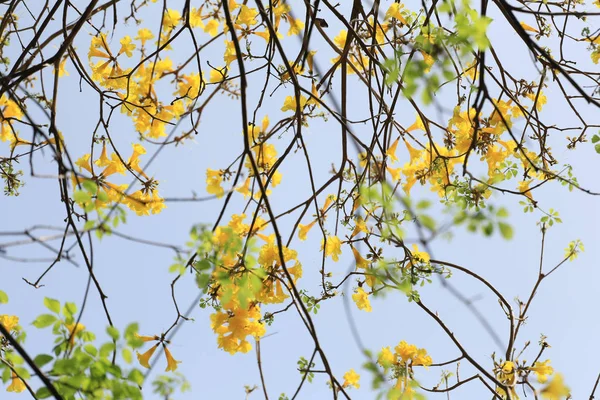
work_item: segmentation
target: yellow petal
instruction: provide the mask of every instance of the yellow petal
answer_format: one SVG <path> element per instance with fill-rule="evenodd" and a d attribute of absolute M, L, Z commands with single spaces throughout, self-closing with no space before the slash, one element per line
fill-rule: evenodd
<path fill-rule="evenodd" d="M 167 361 L 167 367 L 165 371 L 175 371 L 177 368 L 178 363 L 182 362 L 180 361 L 175 360 L 166 346 L 162 346 L 164 347 L 164 351 Z"/>
<path fill-rule="evenodd" d="M 7 387 L 7 392 L 11 392 L 18 393 L 23 392 L 26 388 L 26 387 L 23 381 L 13 372 L 12 373 L 12 380 L 11 384 Z"/>
<path fill-rule="evenodd" d="M 156 336 L 149 336 L 139 335 L 138 333 L 134 333 L 134 336 L 138 339 L 143 341 L 144 342 L 154 341 L 159 339 L 159 337 L 155 335 Z"/>
<path fill-rule="evenodd" d="M 153 354 L 156 350 L 159 344 L 160 343 L 158 343 L 153 346 L 147 351 L 145 353 L 141 354 L 139 352 L 135 352 L 137 353 L 137 357 L 140 364 L 141 365 L 146 368 L 150 368 L 149 361 Z"/>
<path fill-rule="evenodd" d="M 539 33 L 539 30 L 534 28 L 523 22 L 520 23 L 520 24 L 522 28 L 526 31 L 537 33 Z"/>

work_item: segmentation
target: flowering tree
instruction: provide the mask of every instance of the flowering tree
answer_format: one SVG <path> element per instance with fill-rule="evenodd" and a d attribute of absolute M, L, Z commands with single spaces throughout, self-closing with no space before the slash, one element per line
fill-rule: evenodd
<path fill-rule="evenodd" d="M 179 331 L 208 323 L 215 339 L 208 345 L 239 357 L 252 357 L 257 373 L 245 390 L 247 398 L 386 398 L 393 399 L 446 398 L 456 392 L 467 398 L 570 398 L 569 382 L 552 365 L 551 339 L 537 340 L 545 322 L 538 319 L 535 332 L 525 329 L 539 292 L 573 260 L 585 249 L 575 237 L 559 257 L 545 248 L 547 234 L 560 231 L 561 219 L 554 203 L 558 196 L 597 195 L 592 184 L 578 183 L 578 169 L 565 162 L 568 153 L 594 161 L 593 152 L 600 153 L 599 84 L 600 35 L 597 23 L 600 2 L 507 0 L 398 2 L 386 1 L 216 1 L 134 0 L 29 2 L 10 0 L 1 2 L 0 39 L 0 176 L 4 182 L 0 234 L 0 371 L 7 390 L 42 399 L 107 399 L 171 398 L 178 389 L 200 399 L 204 389 L 190 384 L 178 368 L 197 357 L 178 343 Z M 534 275 L 533 285 L 513 301 L 483 272 L 460 261 L 459 253 L 477 250 L 456 245 L 455 256 L 434 257 L 435 250 L 453 236 L 479 235 L 500 244 L 510 240 L 531 222 L 539 234 L 528 241 L 538 263 L 520 265 L 523 276 L 510 278 L 513 283 Z M 132 283 L 119 295 L 114 286 L 133 265 L 97 262 L 99 257 L 127 252 L 125 245 L 169 251 L 172 260 L 147 267 L 150 278 L 168 270 L 171 278 L 153 280 L 153 286 L 168 293 L 168 303 L 148 321 L 123 311 L 150 283 Z M 419 324 L 391 323 L 395 341 L 382 344 L 375 334 L 360 339 L 365 327 L 355 322 L 400 297 L 432 323 L 453 357 L 438 356 L 426 344 L 407 341 L 402 332 L 422 329 Z M 310 350 L 293 365 L 281 362 L 281 369 L 292 369 L 298 379 L 278 383 L 285 393 L 271 391 L 262 342 L 293 319 L 299 326 L 287 343 L 304 340 Z M 350 328 L 335 331 L 340 340 L 351 341 L 361 356 L 344 366 L 323 341 L 323 312 L 342 303 Z M 477 321 L 472 328 L 492 342 L 481 357 L 455 331 L 450 319 L 431 305 L 433 298 L 456 302 Z M 482 312 L 464 288 L 465 278 L 495 304 L 493 311 Z M 180 231 L 183 222 L 188 240 L 174 245 L 160 233 Z M 174 218 L 159 218 L 186 204 L 200 205 Z M 292 350 L 289 345 L 270 349 L 281 357 Z M 595 396 L 598 380 L 581 389 Z M 17 309 L 25 309 L 38 315 L 29 321 Z M 97 312 L 85 312 L 87 302 L 95 302 Z M 157 363 L 167 373 L 149 375 Z M 47 295 L 53 284 L 62 289 L 56 296 Z M 191 289 L 191 307 L 180 304 Z M 561 114 L 544 112 L 553 102 Z M 35 210 L 25 205 L 27 197 L 35 199 Z M 82 268 L 64 273 L 71 264 Z"/>

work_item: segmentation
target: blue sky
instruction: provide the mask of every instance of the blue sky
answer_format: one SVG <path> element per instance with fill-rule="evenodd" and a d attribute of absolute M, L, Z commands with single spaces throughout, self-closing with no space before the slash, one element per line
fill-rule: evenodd
<path fill-rule="evenodd" d="M 561 261 L 569 241 L 581 238 L 587 249 L 576 262 L 566 264 L 541 285 L 520 337 L 519 350 L 525 339 L 532 340 L 524 359 L 534 359 L 540 334 L 546 335 L 552 347 L 545 352 L 556 371 L 563 373 L 575 399 L 588 397 L 598 372 L 591 362 L 600 356 L 594 333 L 600 326 L 594 310 L 600 299 L 597 287 L 599 250 L 594 246 L 599 236 L 600 209 L 596 198 L 551 181 L 533 193 L 543 208 L 559 210 L 563 223 L 548 230 L 545 251 L 546 269 Z M 374 399 L 367 372 L 360 368 L 365 361 L 350 332 L 349 317 L 358 325 L 362 341 L 374 352 L 385 346 L 395 346 L 401 339 L 427 349 L 436 363 L 451 359 L 460 354 L 437 324 L 399 293 L 372 300 L 373 313 L 359 312 L 351 301 L 348 315 L 341 295 L 325 303 L 314 319 L 320 340 L 339 379 L 350 367 L 362 374 L 361 389 L 351 391 L 353 399 Z M 94 241 L 94 263 L 96 274 L 108 297 L 107 302 L 116 326 L 122 329 L 130 322 L 139 321 L 141 334 L 157 334 L 168 328 L 176 316 L 169 286 L 175 275 L 168 272 L 175 252 L 126 241 L 114 236 Z M 496 193 L 489 202 L 509 209 L 516 236 L 510 241 L 470 234 L 463 228 L 453 229 L 453 240 L 439 239 L 432 243 L 432 257 L 468 267 L 495 285 L 510 302 L 516 297 L 526 300 L 536 279 L 540 252 L 539 213 L 523 214 L 517 197 Z M 183 146 L 164 148 L 146 172 L 160 181 L 160 193 L 166 197 L 189 197 L 192 192 L 205 196 L 205 169 L 225 168 L 242 149 L 239 103 L 224 97 L 212 103 L 203 115 L 198 136 Z M 235 399 L 244 398 L 244 385 L 260 385 L 255 353 L 230 355 L 218 349 L 208 322 L 210 311 L 196 308 L 169 347 L 192 386 L 192 391 L 174 396 L 178 399 L 214 398 Z M 25 326 L 42 312 L 43 297 L 81 303 L 88 276 L 80 255 L 73 251 L 80 268 L 61 261 L 44 280 L 45 287 L 35 290 L 20 278 L 35 279 L 46 267 L 48 263 L 20 263 L 0 258 L 0 288 L 8 293 L 11 303 L 0 306 L 0 313 L 18 315 Z M 284 392 L 290 396 L 301 378 L 295 364 L 300 357 L 310 358 L 313 343 L 293 309 L 277 318 L 261 342 L 263 368 L 270 399 Z M 27 178 L 19 197 L 0 197 L 0 232 L 21 231 L 37 224 L 63 226 L 64 212 L 55 180 Z M 159 215 L 141 218 L 129 213 L 127 223 L 117 231 L 149 240 L 183 246 L 193 223 L 213 223 L 224 199 L 202 202 L 172 203 Z M 69 63 L 70 76 L 61 80 L 59 126 L 74 158 L 86 153 L 97 118 L 98 97 L 84 83 L 81 94 L 74 67 Z M 479 362 L 491 369 L 491 352 L 502 354 L 472 315 L 436 281 L 421 291 L 422 301 L 441 316 L 461 342 Z M 340 128 L 333 119 L 311 123 L 304 136 L 319 183 L 327 181 L 331 164 L 340 162 Z M 303 155 L 297 151 L 282 165 L 283 181 L 273 192 L 271 202 L 277 214 L 305 199 L 309 192 Z M 505 57 L 513 72 L 534 80 L 536 76 L 530 58 L 513 33 L 507 35 L 500 16 L 496 16 L 488 34 L 500 58 Z M 575 152 L 565 150 L 565 134 L 557 132 L 551 136 L 556 158 L 572 165 L 581 186 L 594 190 L 597 183 L 597 155 L 589 143 L 585 143 Z M 474 301 L 503 339 L 509 325 L 494 297 L 485 287 L 457 272 L 449 282 Z M 315 295 L 319 294 L 320 238 L 316 229 L 305 243 L 294 239 L 292 247 L 298 250 L 305 274 L 299 284 Z M 577 124 L 563 102 L 554 99 L 558 92 L 549 80 L 548 102 L 541 116 L 562 126 Z M 125 155 L 137 137 L 129 118 L 117 114 L 110 128 Z M 82 322 L 101 337 L 106 323 L 97 293 L 93 289 Z M 32 354 L 48 350 L 52 344 L 48 333 L 29 326 L 26 347 Z M 185 309 L 199 293 L 190 275 L 177 283 L 177 303 Z M 351 86 L 350 117 L 355 120 L 367 116 L 364 88 Z M 299 399 L 324 398 L 328 393 L 323 374 L 304 387 Z M 346 247 L 340 262 L 327 264 L 335 283 L 352 268 L 353 257 Z M 290 86 L 267 99 L 258 120 L 267 112 L 274 122 L 284 96 L 292 93 Z M 8 248 L 10 256 L 51 257 L 41 246 L 32 245 Z M 465 385 L 455 392 L 454 398 L 480 398 L 487 394 L 480 385 Z M 49 174 L 56 170 L 49 152 L 36 158 L 36 168 Z M 422 383 L 432 387 L 439 379 L 439 368 L 417 372 Z M 216 45 L 208 48 L 205 60 L 216 66 L 222 65 L 219 39 Z M 415 120 L 412 109 L 399 107 L 395 118 L 408 126 Z M 265 77 L 250 77 L 251 109 Z M 84 61 L 90 37 L 82 34 L 75 46 Z M 280 221 L 286 240 L 297 215 Z M 581 102 L 579 111 L 598 124 L 597 114 Z M 428 189 L 414 188 L 413 199 L 432 198 Z M 176 46 L 175 57 L 189 54 L 189 42 Z M 137 28 L 131 25 L 119 27 L 114 41 Z M 238 194 L 228 209 L 239 214 L 243 204 Z M 287 132 L 276 143 L 282 150 L 292 137 Z M 590 61 L 583 47 L 572 54 L 585 62 Z M 461 377 L 467 377 L 473 369 L 462 361 Z M 334 36 L 340 28 L 330 18 L 329 34 Z M 0 245 L 23 238 L 0 236 Z M 144 389 L 145 398 L 154 399 L 149 382 Z M 369 137 L 368 127 L 357 127 L 357 134 Z M 144 16 L 149 23 L 157 18 L 152 10 Z M 160 372 L 167 364 L 161 359 L 153 373 Z M 292 48 L 297 44 L 292 37 L 284 42 Z M 326 228 L 333 230 L 333 218 L 328 219 Z M 258 389 L 249 398 L 262 398 Z M 435 214 L 441 222 L 448 216 Z M 2 392 L 9 400 L 17 396 Z M 314 47 L 325 52 L 318 41 Z"/>

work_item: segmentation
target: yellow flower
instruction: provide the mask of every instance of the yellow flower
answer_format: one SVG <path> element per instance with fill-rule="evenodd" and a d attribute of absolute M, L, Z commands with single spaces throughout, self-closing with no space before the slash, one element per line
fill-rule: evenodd
<path fill-rule="evenodd" d="M 149 361 L 155 351 L 160 343 L 156 343 L 156 344 L 149 349 L 149 350 L 142 354 L 138 352 L 136 352 L 138 360 L 140 364 L 141 365 L 146 368 L 150 368 Z"/>
<path fill-rule="evenodd" d="M 363 289 L 359 287 L 356 292 L 356 293 L 352 295 L 352 299 L 356 304 L 359 309 L 367 312 L 371 312 L 372 310 L 369 299 L 368 300 L 368 295 Z"/>
<path fill-rule="evenodd" d="M 304 27 L 304 23 L 302 20 L 293 18 L 289 16 L 288 17 L 288 21 L 290 25 L 289 29 L 287 33 L 288 36 L 297 35 L 299 34 Z"/>
<path fill-rule="evenodd" d="M 412 259 L 418 262 L 422 262 L 427 263 L 430 261 L 430 257 L 428 253 L 423 251 L 420 251 L 417 244 L 413 244 L 411 254 L 412 252 Z"/>
<path fill-rule="evenodd" d="M 287 96 L 285 100 L 284 99 L 284 104 L 282 108 L 281 107 L 281 111 L 296 111 L 296 100 L 295 96 Z M 299 104 L 300 102 L 300 107 L 302 110 L 305 106 L 307 102 L 307 98 L 301 94 Z"/>
<path fill-rule="evenodd" d="M 397 138 L 387 150 L 386 153 L 386 155 L 390 158 L 391 162 L 399 161 L 396 155 L 397 146 L 399 141 L 399 138 Z"/>
<path fill-rule="evenodd" d="M 165 372 L 177 370 L 178 363 L 182 362 L 174 359 L 167 347 L 163 345 L 164 349 L 164 351 L 167 361 L 167 367 L 165 371 Z"/>
<path fill-rule="evenodd" d="M 535 101 L 536 101 L 535 105 L 536 108 L 538 112 L 542 110 L 543 106 L 547 103 L 547 97 L 540 90 L 539 95 L 536 90 L 536 92 L 527 94 L 526 97 L 533 101 Z M 536 100 L 536 96 L 537 98 L 537 102 Z"/>
<path fill-rule="evenodd" d="M 421 130 L 426 131 L 425 126 L 419 113 L 417 116 L 415 123 L 413 123 L 410 127 L 406 129 L 406 132 L 410 132 L 414 130 Z"/>
<path fill-rule="evenodd" d="M 145 154 L 146 154 L 146 149 L 140 144 L 136 143 L 132 144 L 133 150 L 132 154 L 127 162 L 131 169 L 132 169 L 148 179 L 148 176 L 144 172 L 139 165 L 140 161 L 139 156 Z"/>
<path fill-rule="evenodd" d="M 144 341 L 142 342 L 147 342 L 152 341 L 159 340 L 159 337 L 155 335 L 156 336 L 149 336 L 139 335 L 138 333 L 134 333 L 134 336 L 138 339 Z"/>
<path fill-rule="evenodd" d="M 228 70 L 227 67 L 221 67 L 223 68 L 211 69 L 210 73 L 209 80 L 212 83 L 219 83 L 224 81 L 227 77 Z"/>
<path fill-rule="evenodd" d="M 505 384 L 511 386 L 511 390 L 515 389 L 513 388 L 516 379 L 515 368 L 515 363 L 511 361 L 507 361 L 502 363 L 498 372 L 497 370 L 497 376 L 500 381 Z"/>
<path fill-rule="evenodd" d="M 107 155 L 106 147 L 106 143 L 104 141 L 102 148 L 101 154 L 99 158 L 94 161 L 94 164 L 98 165 L 100 167 L 107 167 L 111 162 Z"/>
<path fill-rule="evenodd" d="M 435 60 L 431 55 L 426 52 L 421 50 L 420 52 L 422 55 L 424 59 L 424 61 L 427 66 L 427 67 L 424 72 L 427 73 L 431 70 L 431 68 L 435 62 Z"/>
<path fill-rule="evenodd" d="M 236 22 L 240 24 L 244 24 L 248 26 L 257 24 L 257 18 L 258 12 L 255 8 L 251 8 L 243 4 L 240 9 Z"/>
<path fill-rule="evenodd" d="M 206 174 L 207 192 L 214 195 L 219 198 L 224 195 L 224 189 L 220 186 L 223 180 L 222 176 L 222 172 L 218 170 L 207 169 Z"/>
<path fill-rule="evenodd" d="M 369 233 L 369 231 L 366 225 L 366 221 L 360 216 L 356 216 L 355 221 L 356 225 L 351 235 L 351 237 L 352 237 L 356 236 L 359 232 L 368 233 Z"/>
<path fill-rule="evenodd" d="M 204 31 L 213 37 L 215 37 L 218 33 L 219 26 L 219 22 L 218 21 L 214 19 L 210 19 L 206 24 L 204 27 Z"/>
<path fill-rule="evenodd" d="M 532 32 L 537 34 L 540 31 L 537 29 L 532 27 L 524 22 L 520 22 L 521 27 L 526 31 Z"/>
<path fill-rule="evenodd" d="M 518 191 L 519 191 L 525 195 L 527 197 L 532 200 L 533 200 L 532 193 L 531 195 L 531 191 L 529 188 L 531 181 L 520 181 L 518 184 Z"/>
<path fill-rule="evenodd" d="M 119 51 L 119 54 L 125 53 L 128 57 L 132 57 L 133 53 L 132 53 L 136 46 L 134 43 L 130 43 L 132 42 L 131 36 L 127 35 L 120 40 L 121 47 Z"/>
<path fill-rule="evenodd" d="M 307 239 L 307 235 L 310 230 L 315 224 L 318 220 L 315 220 L 309 224 L 305 225 L 301 224 L 298 225 L 299 230 L 298 235 L 299 239 L 303 241 Z"/>
<path fill-rule="evenodd" d="M 336 196 L 332 194 L 331 194 L 327 196 L 323 205 L 321 208 L 321 212 L 324 213 L 325 213 L 331 204 L 332 202 L 336 200 Z"/>
<path fill-rule="evenodd" d="M 464 75 L 468 77 L 474 83 L 477 78 L 477 74 L 478 72 L 477 67 L 476 60 L 473 60 L 473 61 L 466 64 L 464 70 Z"/>
<path fill-rule="evenodd" d="M 417 353 L 413 358 L 413 366 L 424 366 L 426 367 L 431 365 L 432 363 L 432 358 L 428 355 L 426 350 L 424 349 L 418 349 Z"/>
<path fill-rule="evenodd" d="M 395 351 L 397 354 L 402 360 L 402 362 L 406 363 L 407 361 L 412 359 L 416 354 L 417 356 L 418 351 L 417 347 L 414 345 L 410 345 L 406 342 L 403 340 L 395 347 Z"/>
<path fill-rule="evenodd" d="M 245 198 L 249 197 L 251 195 L 250 186 L 251 182 L 251 178 L 247 178 L 245 181 L 244 185 L 241 186 L 235 189 L 238 193 L 241 193 L 244 197 Z"/>
<path fill-rule="evenodd" d="M 421 158 L 422 151 L 414 148 L 408 141 L 404 140 L 405 146 L 406 146 L 409 153 L 409 157 L 410 159 L 409 164 L 414 164 L 417 160 Z"/>
<path fill-rule="evenodd" d="M 360 378 L 360 375 L 355 372 L 353 368 L 345 373 L 343 377 L 344 379 L 343 387 L 345 388 L 351 386 L 355 387 L 357 390 L 360 386 L 359 382 Z"/>
<path fill-rule="evenodd" d="M 402 168 L 392 168 L 388 166 L 387 165 L 386 169 L 390 175 L 391 178 L 393 182 L 398 182 L 401 180 L 401 176 Z"/>
<path fill-rule="evenodd" d="M 71 346 L 74 344 L 75 339 L 77 335 L 85 329 L 85 326 L 81 323 L 77 322 L 77 323 L 64 324 L 68 331 L 70 339 L 69 342 Z"/>
<path fill-rule="evenodd" d="M 190 26 L 193 28 L 200 27 L 204 27 L 204 24 L 202 20 L 202 7 L 199 8 L 193 7 L 190 13 L 190 17 L 189 18 L 190 22 Z"/>
<path fill-rule="evenodd" d="M 341 243 L 340 239 L 336 236 L 328 236 L 325 247 L 325 257 L 331 256 L 334 262 L 339 261 L 339 256 L 341 253 Z M 321 246 L 321 250 L 323 250 L 323 240 Z"/>
<path fill-rule="evenodd" d="M 69 73 L 65 68 L 67 60 L 67 57 L 65 57 L 61 62 L 59 65 L 58 74 L 59 77 L 68 76 L 69 76 Z"/>
<path fill-rule="evenodd" d="M 382 348 L 378 358 L 378 363 L 385 368 L 389 368 L 391 366 L 396 363 L 396 355 L 390 350 L 389 346 Z"/>
<path fill-rule="evenodd" d="M 347 37 L 347 31 L 345 30 L 341 30 L 339 33 L 333 40 L 337 47 L 341 49 L 344 48 Z"/>
<path fill-rule="evenodd" d="M 543 398 L 550 400 L 560 400 L 570 395 L 570 390 L 564 383 L 563 378 L 561 374 L 556 374 L 553 379 L 546 387 L 542 389 L 541 394 Z"/>
<path fill-rule="evenodd" d="M 236 60 L 237 56 L 236 50 L 233 41 L 225 41 L 225 52 L 223 58 L 226 64 L 226 65 L 230 65 L 231 62 Z"/>
<path fill-rule="evenodd" d="M 138 40 L 140 40 L 143 47 L 145 44 L 145 42 L 154 38 L 154 36 L 151 30 L 147 28 L 143 28 L 139 30 L 138 31 L 138 35 L 133 39 Z"/>
<path fill-rule="evenodd" d="M 166 30 L 171 30 L 177 26 L 181 19 L 181 15 L 179 11 L 171 9 L 168 9 L 165 13 L 163 17 L 163 23 Z"/>
<path fill-rule="evenodd" d="M 11 383 L 7 388 L 7 392 L 21 393 L 22 392 L 26 389 L 26 386 L 22 380 L 13 372 L 11 374 L 11 379 L 12 379 Z"/>
<path fill-rule="evenodd" d="M 390 5 L 385 15 L 385 20 L 388 20 L 394 18 L 406 25 L 407 25 L 407 23 L 400 11 L 404 6 L 403 4 L 397 3 L 395 2 Z"/>
<path fill-rule="evenodd" d="M 6 330 L 10 332 L 11 331 L 17 327 L 19 322 L 19 318 L 17 316 L 11 315 L 0 315 L 0 323 L 4 326 Z"/>
<path fill-rule="evenodd" d="M 553 368 L 549 365 L 550 361 L 549 359 L 542 362 L 536 362 L 533 366 L 528 368 L 528 369 L 532 371 L 536 374 L 537 378 L 540 383 L 545 383 L 547 380 L 549 375 L 552 375 L 554 372 Z"/>
<path fill-rule="evenodd" d="M 352 251 L 355 258 L 356 267 L 362 269 L 367 269 L 369 265 L 369 261 L 366 259 L 362 257 L 362 256 L 357 249 L 353 246 L 351 246 Z"/>

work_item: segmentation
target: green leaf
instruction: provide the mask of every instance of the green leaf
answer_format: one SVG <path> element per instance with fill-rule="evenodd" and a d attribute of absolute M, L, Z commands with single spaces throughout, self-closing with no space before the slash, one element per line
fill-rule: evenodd
<path fill-rule="evenodd" d="M 123 348 L 122 351 L 122 356 L 124 360 L 127 364 L 131 364 L 132 362 L 132 352 L 127 348 Z"/>
<path fill-rule="evenodd" d="M 94 345 L 88 343 L 84 346 L 84 350 L 90 355 L 94 357 L 96 356 L 98 351 Z"/>
<path fill-rule="evenodd" d="M 597 143 L 595 146 L 595 151 L 600 154 L 600 143 Z"/>
<path fill-rule="evenodd" d="M 85 203 L 90 201 L 91 200 L 91 196 L 90 193 L 84 191 L 78 190 L 74 192 L 73 199 L 78 203 Z"/>
<path fill-rule="evenodd" d="M 39 354 L 33 360 L 36 366 L 40 368 L 52 361 L 54 357 L 50 355 L 44 354 Z"/>
<path fill-rule="evenodd" d="M 51 395 L 50 391 L 45 387 L 42 387 L 36 391 L 36 396 L 38 399 L 42 399 L 49 398 Z"/>
<path fill-rule="evenodd" d="M 198 274 L 196 279 L 197 283 L 198 286 L 201 290 L 206 291 L 208 287 L 208 284 L 211 278 L 211 275 L 206 273 L 200 273 L 202 274 Z"/>
<path fill-rule="evenodd" d="M 509 216 L 508 210 L 503 207 L 499 209 L 496 215 L 498 216 L 496 217 L 505 218 Z"/>
<path fill-rule="evenodd" d="M 596 142 L 600 141 L 600 136 L 596 135 L 594 135 L 591 140 L 592 143 L 598 143 Z"/>
<path fill-rule="evenodd" d="M 487 224 L 483 227 L 483 232 L 485 236 L 491 236 L 493 232 L 494 228 L 493 224 L 491 222 Z"/>
<path fill-rule="evenodd" d="M 42 314 L 37 317 L 36 320 L 33 321 L 32 325 L 36 326 L 35 327 L 40 329 L 45 328 L 53 324 L 57 319 L 57 317 L 53 315 L 49 314 Z"/>
<path fill-rule="evenodd" d="M 44 305 L 51 311 L 57 314 L 61 313 L 60 312 L 60 302 L 57 300 L 46 297 L 44 299 Z"/>
<path fill-rule="evenodd" d="M 436 227 L 436 223 L 434 219 L 428 215 L 420 215 L 419 217 L 419 221 L 421 222 L 423 226 L 432 231 L 434 231 Z"/>
<path fill-rule="evenodd" d="M 97 199 L 103 202 L 108 202 L 109 200 L 108 194 L 104 191 L 99 191 L 97 194 Z"/>
<path fill-rule="evenodd" d="M 98 187 L 96 183 L 90 180 L 85 180 L 82 184 L 82 185 L 86 191 L 90 192 L 93 195 L 97 193 L 98 189 Z"/>
<path fill-rule="evenodd" d="M 432 203 L 428 200 L 420 200 L 416 205 L 416 209 L 422 210 L 426 209 L 430 207 Z"/>
<path fill-rule="evenodd" d="M 115 341 L 119 339 L 120 335 L 119 330 L 113 326 L 108 326 L 106 329 L 107 332 L 110 337 Z"/>
<path fill-rule="evenodd" d="M 63 315 L 68 316 L 73 316 L 75 315 L 77 311 L 77 307 L 75 303 L 70 302 L 66 302 L 64 305 L 63 310 Z"/>
<path fill-rule="evenodd" d="M 501 234 L 504 239 L 508 240 L 512 239 L 514 233 L 513 232 L 513 228 L 508 224 L 503 222 L 499 222 L 498 225 L 499 231 L 500 229 Z"/>
<path fill-rule="evenodd" d="M 137 369 L 133 369 L 129 374 L 127 379 L 132 382 L 136 383 L 136 384 L 141 386 L 143 384 L 144 378 L 143 374 Z"/>
<path fill-rule="evenodd" d="M 4 304 L 8 303 L 8 296 L 4 291 L 0 290 L 0 304 Z"/>
<path fill-rule="evenodd" d="M 103 358 L 108 358 L 108 357 L 112 352 L 114 349 L 115 348 L 113 343 L 111 342 L 106 342 L 108 343 L 104 343 L 100 348 L 100 356 Z"/>
<path fill-rule="evenodd" d="M 88 220 L 84 225 L 84 229 L 85 231 L 90 230 L 95 227 L 96 221 L 94 220 Z"/>

